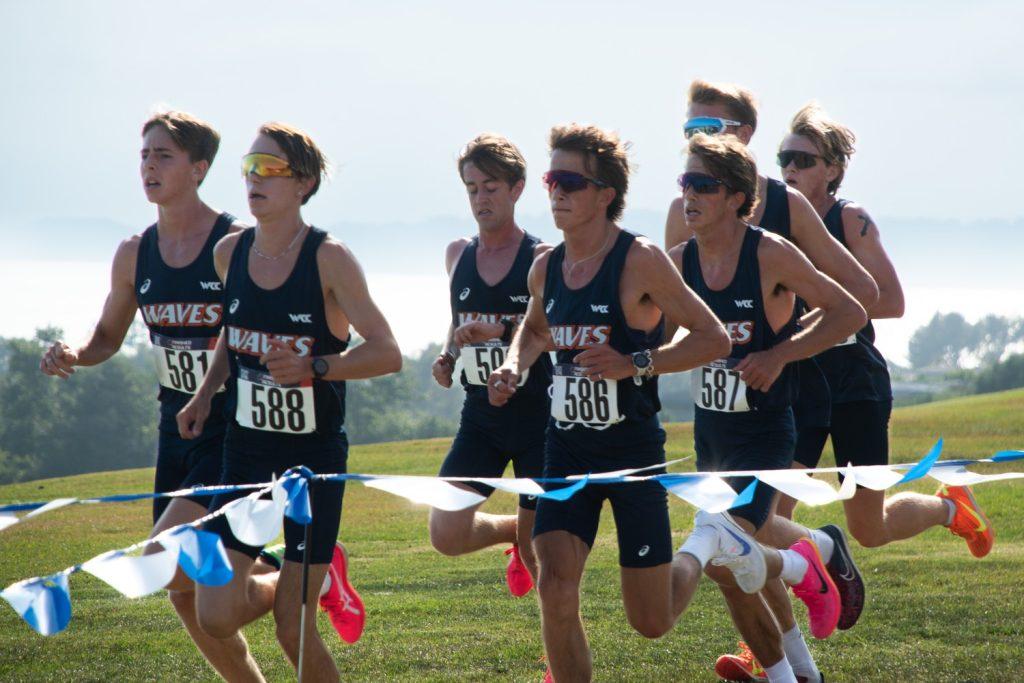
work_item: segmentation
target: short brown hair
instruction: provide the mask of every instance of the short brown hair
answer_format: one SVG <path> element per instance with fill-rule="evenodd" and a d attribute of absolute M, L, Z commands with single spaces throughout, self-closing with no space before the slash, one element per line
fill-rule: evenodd
<path fill-rule="evenodd" d="M 710 174 L 724 183 L 729 191 L 743 193 L 746 199 L 737 210 L 737 217 L 746 220 L 752 215 L 758 201 L 757 186 L 758 179 L 756 163 L 748 148 L 734 135 L 710 136 L 699 132 L 689 140 L 687 153 L 697 156 Z"/>
<path fill-rule="evenodd" d="M 211 166 L 219 149 L 220 135 L 210 124 L 188 113 L 179 111 L 164 111 L 152 115 L 143 125 L 142 132 L 143 137 L 155 126 L 160 126 L 167 132 L 177 146 L 188 154 L 192 163 L 204 160 Z"/>
<path fill-rule="evenodd" d="M 629 143 L 622 141 L 617 133 L 605 130 L 593 125 L 584 125 L 573 123 L 552 128 L 549 141 L 551 152 L 558 150 L 577 152 L 583 155 L 585 165 L 594 178 L 605 183 L 616 191 L 616 195 L 606 210 L 606 217 L 614 222 L 622 216 L 625 205 L 625 198 L 628 188 L 630 168 L 628 157 Z"/>
<path fill-rule="evenodd" d="M 328 163 L 327 159 L 308 134 L 297 128 L 288 124 L 280 122 L 269 122 L 259 127 L 258 134 L 267 136 L 273 139 L 283 150 L 290 167 L 297 178 L 302 179 L 313 178 L 315 182 L 311 190 L 303 197 L 302 204 L 306 204 L 310 198 L 318 191 L 322 180 L 328 173 Z"/>
<path fill-rule="evenodd" d="M 817 148 L 824 162 L 837 167 L 839 171 L 837 177 L 828 184 L 828 193 L 834 196 L 842 182 L 849 160 L 855 150 L 856 137 L 850 129 L 831 119 L 816 101 L 811 101 L 799 110 L 790 123 L 790 133 L 808 138 Z"/>
<path fill-rule="evenodd" d="M 713 83 L 696 78 L 690 85 L 688 100 L 690 104 L 724 105 L 733 119 L 749 126 L 756 131 L 757 123 L 757 102 L 752 93 L 748 90 L 738 85 L 725 83 Z"/>
<path fill-rule="evenodd" d="M 461 178 L 465 164 L 472 163 L 484 173 L 491 177 L 505 181 L 510 187 L 526 178 L 526 162 L 520 150 L 509 139 L 494 133 L 482 133 L 469 142 L 463 149 L 458 159 L 457 166 Z"/>

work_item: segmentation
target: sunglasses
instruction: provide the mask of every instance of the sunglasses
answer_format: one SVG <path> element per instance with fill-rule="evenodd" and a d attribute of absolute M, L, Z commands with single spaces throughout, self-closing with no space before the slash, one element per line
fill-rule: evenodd
<path fill-rule="evenodd" d="M 715 117 L 696 117 L 688 120 L 684 125 L 684 136 L 688 139 L 698 133 L 702 133 L 710 135 L 715 135 L 723 133 L 728 126 L 740 126 L 744 124 L 737 121 Z"/>
<path fill-rule="evenodd" d="M 252 153 L 244 156 L 242 160 L 242 171 L 243 177 L 253 173 L 261 177 L 293 177 L 294 173 L 287 160 L 281 158 L 270 154 L 260 153 Z"/>
<path fill-rule="evenodd" d="M 542 181 L 549 192 L 556 187 L 560 188 L 567 193 L 573 193 L 584 189 L 589 183 L 599 188 L 605 188 L 610 186 L 601 180 L 593 179 L 578 173 L 570 171 L 559 170 L 557 171 L 549 171 L 543 174 Z"/>
<path fill-rule="evenodd" d="M 783 169 L 795 162 L 797 169 L 807 169 L 816 165 L 817 159 L 822 157 L 818 155 L 802 151 L 792 150 L 786 150 L 777 152 L 777 164 Z"/>
<path fill-rule="evenodd" d="M 676 181 L 683 192 L 691 188 L 696 194 L 713 194 L 717 193 L 719 187 L 728 187 L 725 182 L 708 174 L 691 172 L 681 174 Z"/>

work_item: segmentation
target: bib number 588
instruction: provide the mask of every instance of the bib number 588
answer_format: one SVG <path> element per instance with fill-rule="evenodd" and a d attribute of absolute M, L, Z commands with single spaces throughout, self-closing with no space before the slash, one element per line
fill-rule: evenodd
<path fill-rule="evenodd" d="M 253 426 L 260 429 L 268 429 L 276 431 L 304 432 L 306 425 L 305 416 L 303 410 L 303 396 L 300 389 L 292 389 L 268 386 L 252 383 L 251 388 L 251 416 Z"/>

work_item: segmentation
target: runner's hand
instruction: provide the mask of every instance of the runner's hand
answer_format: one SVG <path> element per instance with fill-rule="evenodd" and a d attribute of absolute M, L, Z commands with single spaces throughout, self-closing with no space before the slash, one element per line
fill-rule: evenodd
<path fill-rule="evenodd" d="M 488 396 L 490 404 L 498 407 L 504 406 L 515 393 L 521 375 L 512 371 L 510 368 L 503 366 L 492 372 L 488 380 Z"/>
<path fill-rule="evenodd" d="M 457 328 L 454 333 L 454 341 L 459 347 L 468 344 L 478 343 L 494 339 L 500 339 L 504 333 L 504 325 L 497 323 L 480 322 L 478 321 L 464 324 Z"/>
<path fill-rule="evenodd" d="M 742 380 L 751 389 L 767 392 L 780 375 L 785 365 L 770 349 L 766 351 L 754 352 L 749 354 L 736 365 L 735 370 L 739 372 Z"/>
<path fill-rule="evenodd" d="M 583 368 L 586 376 L 591 380 L 598 381 L 603 379 L 612 380 L 619 380 L 633 377 L 636 373 L 631 356 L 614 351 L 608 344 L 602 344 L 590 348 L 576 355 L 572 361 Z"/>
<path fill-rule="evenodd" d="M 187 404 L 177 413 L 176 419 L 180 436 L 184 439 L 192 439 L 198 437 L 202 432 L 206 421 L 209 416 L 211 408 L 211 400 L 198 394 L 191 398 Z"/>
<path fill-rule="evenodd" d="M 435 360 L 431 367 L 432 374 L 435 380 L 441 387 L 448 388 L 452 386 L 453 380 L 454 362 L 451 357 L 441 353 Z"/>
<path fill-rule="evenodd" d="M 65 379 L 75 372 L 74 366 L 78 361 L 78 356 L 63 342 L 58 341 L 53 343 L 50 347 L 44 354 L 40 362 L 40 371 L 47 375 L 59 377 Z"/>
<path fill-rule="evenodd" d="M 294 385 L 313 377 L 312 366 L 312 358 L 299 356 L 289 344 L 278 339 L 269 340 L 270 350 L 263 354 L 260 359 L 260 363 L 264 365 L 275 381 L 281 385 Z"/>

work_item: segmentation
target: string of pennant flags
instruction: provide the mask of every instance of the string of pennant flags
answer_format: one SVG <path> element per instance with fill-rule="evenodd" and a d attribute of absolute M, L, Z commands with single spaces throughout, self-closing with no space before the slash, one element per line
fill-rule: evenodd
<path fill-rule="evenodd" d="M 0 596 L 38 633 L 49 636 L 66 629 L 72 616 L 69 577 L 81 570 L 99 578 L 130 599 L 141 597 L 162 589 L 171 581 L 178 567 L 192 580 L 203 585 L 224 585 L 234 574 L 219 535 L 201 529 L 206 521 L 224 515 L 234 535 L 246 545 L 266 546 L 278 536 L 284 516 L 303 526 L 312 522 L 308 487 L 316 481 L 351 481 L 446 511 L 464 510 L 485 500 L 484 495 L 453 484 L 474 481 L 509 493 L 566 501 L 586 486 L 652 481 L 660 483 L 669 492 L 697 508 L 714 513 L 749 503 L 759 482 L 772 487 L 808 505 L 817 506 L 852 498 L 858 485 L 880 491 L 928 476 L 944 484 L 960 486 L 1024 478 L 1024 471 L 983 474 L 966 469 L 973 465 L 1024 460 L 1023 450 L 1004 450 L 983 459 L 939 461 L 944 443 L 941 438 L 922 459 L 914 463 L 872 466 L 825 467 L 807 470 L 758 470 L 648 474 L 650 470 L 677 464 L 680 460 L 650 467 L 556 478 L 492 478 L 357 474 L 314 474 L 305 468 L 295 468 L 264 484 L 205 486 L 165 493 L 120 494 L 93 498 L 61 498 L 44 502 L 19 503 L 0 506 L 0 530 L 70 505 L 127 502 L 161 497 L 210 496 L 229 491 L 251 492 L 194 522 L 173 527 L 150 539 L 107 552 L 53 574 L 18 581 L 0 592 Z M 724 481 L 729 477 L 753 477 L 752 482 L 739 494 Z M 811 474 L 842 473 L 843 481 L 838 489 Z"/>

